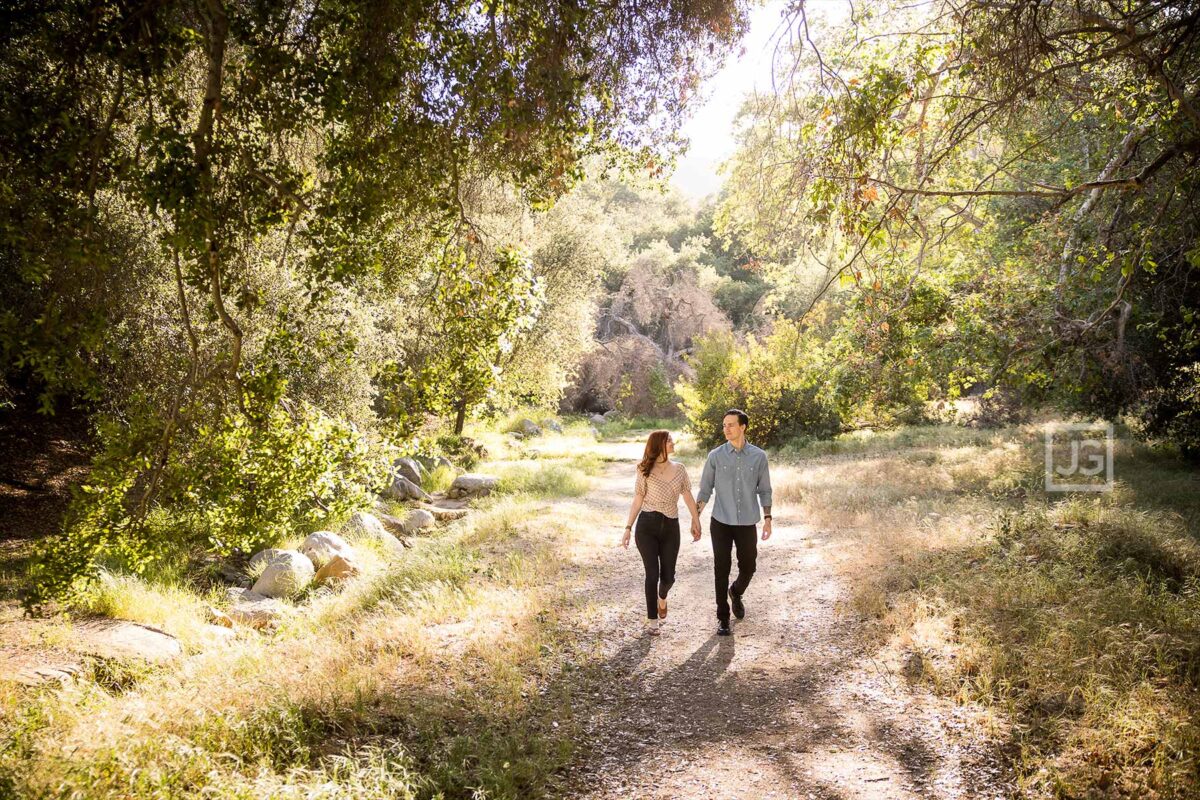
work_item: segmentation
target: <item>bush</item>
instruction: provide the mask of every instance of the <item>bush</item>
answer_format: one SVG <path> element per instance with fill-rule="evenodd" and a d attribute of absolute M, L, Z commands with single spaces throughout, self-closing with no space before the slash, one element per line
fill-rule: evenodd
<path fill-rule="evenodd" d="M 161 529 L 163 516 L 175 522 L 171 531 L 180 538 L 168 544 L 175 548 L 189 544 L 219 553 L 250 552 L 273 543 L 291 533 L 293 528 L 340 516 L 365 503 L 369 489 L 382 484 L 390 459 L 390 447 L 369 448 L 352 424 L 334 420 L 307 403 L 265 402 L 247 413 L 229 412 L 212 424 L 201 424 L 160 463 L 153 447 L 162 437 L 161 422 L 151 419 L 124 426 L 109 425 L 104 433 L 105 448 L 94 464 L 89 482 L 80 487 L 69 509 L 63 533 L 43 543 L 31 569 L 32 590 L 27 601 L 32 605 L 53 597 L 66 595 L 96 575 L 95 559 L 101 553 L 136 573 L 143 573 L 164 544 Z"/>
<path fill-rule="evenodd" d="M 1194 463 L 1200 463 L 1200 362 L 1179 369 L 1168 386 L 1153 391 L 1141 411 L 1144 433 L 1151 437 L 1165 440 L 1177 447 L 1183 456 Z"/>
<path fill-rule="evenodd" d="M 472 469 L 480 461 L 487 457 L 487 450 L 472 438 L 454 434 L 445 434 L 438 437 L 435 443 L 438 451 L 443 454 L 450 460 L 468 470 Z"/>
<path fill-rule="evenodd" d="M 693 382 L 681 381 L 676 384 L 689 430 L 701 445 L 712 446 L 721 441 L 721 420 L 727 408 L 742 408 L 750 417 L 750 438 L 759 445 L 776 446 L 802 436 L 830 437 L 842 428 L 842 415 L 837 405 L 836 380 L 830 380 L 830 371 L 822 350 L 793 324 L 779 323 L 772 334 L 761 342 L 750 335 L 743 344 L 728 333 L 719 333 L 699 340 L 689 361 L 696 374 Z"/>

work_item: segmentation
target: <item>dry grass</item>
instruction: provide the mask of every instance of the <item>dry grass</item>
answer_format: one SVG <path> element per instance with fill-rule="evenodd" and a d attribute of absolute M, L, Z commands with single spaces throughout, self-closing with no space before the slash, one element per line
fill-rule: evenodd
<path fill-rule="evenodd" d="M 1200 548 L 1197 544 L 1200 477 L 1183 464 L 1122 439 L 1116 450 L 1117 487 L 1110 493 L 1062 496 L 1044 493 L 1041 429 L 1033 426 L 994 433 L 945 428 L 913 429 L 807 449 L 812 455 L 777 471 L 776 495 L 779 508 L 799 504 L 804 521 L 854 541 L 842 566 L 854 585 L 852 611 L 877 623 L 883 660 L 899 673 L 916 669 L 919 679 L 982 710 L 1010 747 L 1022 794 L 1031 797 L 1195 797 L 1200 788 Z"/>
<path fill-rule="evenodd" d="M 127 676 L 121 682 L 80 679 L 63 689 L 28 692 L 0 683 L 0 796 L 39 797 L 219 798 L 272 797 L 536 797 L 549 795 L 570 750 L 569 694 L 556 678 L 569 654 L 558 637 L 558 621 L 547 599 L 559 565 L 545 504 L 524 491 L 486 501 L 479 513 L 417 543 L 398 563 L 358 541 L 364 575 L 338 593 L 315 589 L 297 605 L 298 613 L 273 636 L 245 634 L 227 645 L 193 653 L 179 668 Z M 89 597 L 86 610 L 157 624 L 183 637 L 190 650 L 199 649 L 205 604 L 213 600 L 174 585 L 108 574 Z M 559 482 L 535 482 L 540 492 L 550 492 Z M 583 481 L 582 469 L 557 465 Z"/>
<path fill-rule="evenodd" d="M 613 522 L 578 496 L 603 464 L 603 444 L 568 430 L 541 438 L 523 461 L 484 467 L 501 474 L 509 490 L 481 503 L 474 515 L 418 542 L 399 562 L 359 541 L 364 576 L 339 592 L 315 590 L 297 602 L 298 613 L 274 636 L 245 635 L 224 647 L 202 647 L 203 606 L 216 598 L 194 593 L 174 575 L 148 582 L 112 573 L 88 596 L 86 610 L 150 622 L 181 636 L 192 653 L 178 670 L 83 677 L 65 690 L 28 692 L 0 682 L 0 797 L 459 797 L 520 798 L 554 796 L 573 730 L 568 669 L 583 658 L 564 635 L 553 603 L 562 564 L 594 556 L 580 532 Z M 1024 796 L 1189 798 L 1198 794 L 1200 683 L 1200 483 L 1195 472 L 1138 444 L 1118 443 L 1116 491 L 1091 497 L 1047 497 L 1042 489 L 1041 434 L 1035 426 L 991 432 L 932 426 L 805 444 L 773 457 L 777 508 L 846 541 L 842 567 L 854 587 L 852 609 L 876 632 L 883 663 L 978 709 L 1010 752 Z M 66 624 L 46 627 L 48 636 L 70 636 Z"/>

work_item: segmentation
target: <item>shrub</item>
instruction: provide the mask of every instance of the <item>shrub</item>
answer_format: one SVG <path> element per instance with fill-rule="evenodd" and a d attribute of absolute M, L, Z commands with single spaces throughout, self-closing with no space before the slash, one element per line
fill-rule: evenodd
<path fill-rule="evenodd" d="M 791 323 L 780 323 L 772 334 L 761 341 L 751 336 L 741 343 L 730 334 L 720 333 L 700 339 L 689 361 L 696 374 L 693 382 L 681 381 L 676 384 L 690 431 L 701 445 L 715 445 L 721 441 L 721 420 L 725 410 L 735 407 L 743 409 L 750 417 L 751 438 L 757 443 L 770 446 L 778 445 L 800 436 L 831 436 L 842 427 L 842 415 L 837 405 L 836 381 L 829 379 L 829 368 L 823 350 Z"/>
<path fill-rule="evenodd" d="M 487 457 L 487 450 L 472 438 L 450 433 L 442 435 L 437 438 L 435 443 L 438 451 L 457 464 L 468 470 L 472 469 L 479 461 Z"/>
<path fill-rule="evenodd" d="M 63 533 L 42 544 L 31 571 L 32 589 L 27 602 L 33 605 L 53 597 L 69 594 L 78 579 L 95 577 L 95 558 L 101 553 L 136 573 L 143 573 L 163 544 L 156 510 L 179 522 L 172 530 L 199 547 L 219 553 L 255 550 L 285 537 L 293 528 L 340 516 L 363 504 L 370 488 L 383 483 L 391 450 L 386 445 L 371 449 L 352 424 L 334 420 L 310 404 L 265 400 L 245 413 L 230 412 L 190 432 L 185 443 L 169 450 L 167 458 L 158 463 L 153 445 L 162 437 L 162 423 L 148 418 L 125 426 L 108 425 L 104 432 L 105 448 L 94 464 L 89 482 L 80 487 L 69 509 Z"/>
<path fill-rule="evenodd" d="M 671 384 L 688 373 L 688 367 L 677 358 L 666 359 L 664 353 L 647 337 L 630 334 L 617 337 L 595 348 L 581 360 L 577 376 L 564 395 L 560 409 L 570 412 L 591 412 L 618 409 L 626 415 L 664 416 L 676 413 L 679 400 Z"/>

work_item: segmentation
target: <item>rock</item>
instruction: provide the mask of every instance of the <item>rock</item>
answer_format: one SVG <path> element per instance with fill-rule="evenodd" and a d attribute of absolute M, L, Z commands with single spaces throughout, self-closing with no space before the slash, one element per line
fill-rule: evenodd
<path fill-rule="evenodd" d="M 229 589 L 230 597 L 235 601 L 227 613 L 235 622 L 258 629 L 271 628 L 288 615 L 288 608 L 278 600 L 266 597 L 248 590 Z"/>
<path fill-rule="evenodd" d="M 464 517 L 468 514 L 468 510 L 464 508 L 436 506 L 431 505 L 423 507 L 434 517 L 436 522 L 447 522 L 457 520 Z"/>
<path fill-rule="evenodd" d="M 605 421 L 610 420 L 617 416 L 619 413 L 617 409 L 610 409 L 603 414 L 602 417 Z"/>
<path fill-rule="evenodd" d="M 452 462 L 444 456 L 439 455 L 435 457 L 424 456 L 420 456 L 416 459 L 423 468 L 425 473 L 429 473 L 438 468 L 443 467 L 454 471 L 454 466 Z"/>
<path fill-rule="evenodd" d="M 352 559 L 341 555 L 335 555 L 316 573 L 315 580 L 318 584 L 323 584 L 331 580 L 343 580 L 358 575 L 360 571 Z"/>
<path fill-rule="evenodd" d="M 597 426 L 602 425 L 607 421 L 605 416 L 598 414 L 594 414 L 590 416 L 589 420 L 592 424 Z"/>
<path fill-rule="evenodd" d="M 419 531 L 434 525 L 436 520 L 433 513 L 423 508 L 411 510 L 404 520 L 404 532 L 408 534 L 414 534 Z"/>
<path fill-rule="evenodd" d="M 543 431 L 536 423 L 529 419 L 522 419 L 519 424 L 519 431 L 522 436 L 529 437 L 537 436 L 541 435 Z"/>
<path fill-rule="evenodd" d="M 393 554 L 401 554 L 404 549 L 404 545 L 386 529 L 378 517 L 366 512 L 356 512 L 344 526 L 343 533 L 369 541 L 378 541 L 384 545 L 385 550 Z"/>
<path fill-rule="evenodd" d="M 76 637 L 73 647 L 82 652 L 103 658 L 116 659 L 136 659 L 152 663 L 161 663 L 175 659 L 182 654 L 181 644 L 175 637 L 157 628 L 123 620 L 93 619 L 76 623 L 73 631 Z"/>
<path fill-rule="evenodd" d="M 370 539 L 387 532 L 376 516 L 367 512 L 360 511 L 354 513 L 342 528 L 342 533 L 348 536 Z"/>
<path fill-rule="evenodd" d="M 293 596 L 303 590 L 312 580 L 314 573 L 313 562 L 300 551 L 284 550 L 275 552 L 279 554 L 271 558 L 253 585 L 253 593 L 272 598 Z"/>
<path fill-rule="evenodd" d="M 495 487 L 497 481 L 496 477 L 482 474 L 466 473 L 457 477 L 447 491 L 447 497 L 452 499 L 465 498 L 474 498 L 488 495 Z"/>
<path fill-rule="evenodd" d="M 250 582 L 247 576 L 247 563 L 243 557 L 220 562 L 215 565 L 215 570 L 218 576 L 225 582 L 235 586 L 249 587 Z"/>
<path fill-rule="evenodd" d="M 589 427 L 589 431 L 594 438 L 599 439 L 601 435 L 600 431 L 594 426 Z"/>
<path fill-rule="evenodd" d="M 232 628 L 234 624 L 233 619 L 226 613 L 210 605 L 207 609 L 207 616 L 209 624 L 228 628 Z"/>
<path fill-rule="evenodd" d="M 267 565 L 271 563 L 282 562 L 287 562 L 289 559 L 288 552 L 295 552 L 277 548 L 267 548 L 253 555 L 250 559 L 247 566 L 247 571 L 252 574 L 257 573 Z"/>
<path fill-rule="evenodd" d="M 376 515 L 388 533 L 399 536 L 404 534 L 404 520 L 388 513 L 380 512 Z"/>
<path fill-rule="evenodd" d="M 429 500 L 429 495 L 415 483 L 402 475 L 395 475 L 392 482 L 383 494 L 391 499 L 402 502 L 408 500 Z"/>
<path fill-rule="evenodd" d="M 202 631 L 202 635 L 207 645 L 226 645 L 236 639 L 236 632 L 232 629 L 233 623 L 232 619 L 226 616 L 229 621 L 229 627 L 222 624 L 209 624 L 205 625 Z"/>
<path fill-rule="evenodd" d="M 336 556 L 352 556 L 352 548 L 342 537 L 335 533 L 328 531 L 318 531 L 307 537 L 300 547 L 300 552 L 307 556 L 317 570 Z"/>
<path fill-rule="evenodd" d="M 552 431 L 560 434 L 564 432 L 562 426 L 556 419 L 551 418 L 542 421 L 542 426 L 544 429 Z"/>
<path fill-rule="evenodd" d="M 391 533 L 387 531 L 383 531 L 376 540 L 382 544 L 385 551 L 394 556 L 402 555 L 407 547 L 404 541 Z"/>
<path fill-rule="evenodd" d="M 424 470 L 418 462 L 410 458 L 400 458 L 395 461 L 393 465 L 394 472 L 402 476 L 415 485 L 419 486 L 423 483 L 424 477 Z"/>
<path fill-rule="evenodd" d="M 26 667 L 15 671 L 4 670 L 6 674 L 11 675 L 15 682 L 28 686 L 38 686 L 49 683 L 66 684 L 71 682 L 82 670 L 82 665 L 75 663 L 59 663 Z"/>

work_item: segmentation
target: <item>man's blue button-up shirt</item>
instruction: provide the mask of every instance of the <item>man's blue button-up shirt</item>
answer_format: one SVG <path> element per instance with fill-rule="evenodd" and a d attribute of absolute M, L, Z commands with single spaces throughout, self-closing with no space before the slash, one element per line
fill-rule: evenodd
<path fill-rule="evenodd" d="M 697 503 L 706 503 L 715 491 L 716 498 L 712 510 L 712 518 L 728 525 L 755 525 L 760 519 L 759 507 L 771 507 L 772 495 L 767 456 L 763 450 L 746 442 L 740 451 L 727 442 L 709 452 L 703 470 L 699 491 L 696 497 Z"/>

